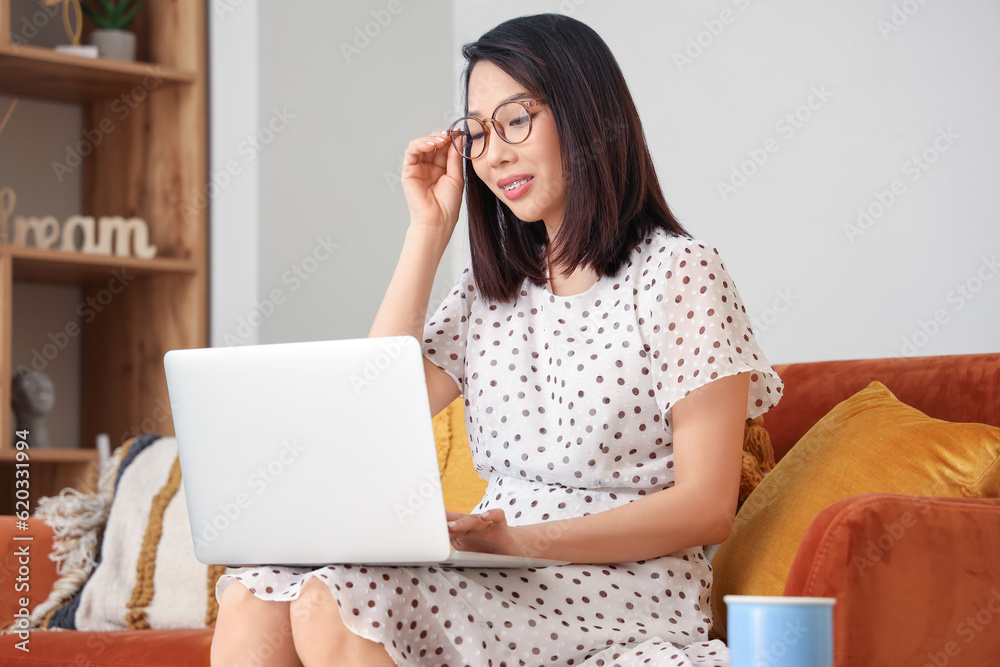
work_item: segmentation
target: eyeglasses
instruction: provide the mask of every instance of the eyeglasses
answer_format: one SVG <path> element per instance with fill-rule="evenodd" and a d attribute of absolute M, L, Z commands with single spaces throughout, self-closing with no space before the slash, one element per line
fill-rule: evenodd
<path fill-rule="evenodd" d="M 456 149 L 466 159 L 475 159 L 482 155 L 486 148 L 488 141 L 487 123 L 492 123 L 499 137 L 508 144 L 519 144 L 527 139 L 531 130 L 531 119 L 530 108 L 544 104 L 536 101 L 510 101 L 497 106 L 490 119 L 479 119 L 471 116 L 460 118 L 451 125 L 448 132 Z"/>

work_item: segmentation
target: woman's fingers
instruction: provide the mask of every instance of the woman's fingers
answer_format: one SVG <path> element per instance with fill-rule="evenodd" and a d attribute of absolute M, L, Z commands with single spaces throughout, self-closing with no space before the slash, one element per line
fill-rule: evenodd
<path fill-rule="evenodd" d="M 464 514 L 446 511 L 446 517 L 448 521 L 449 530 L 453 535 L 486 530 L 492 527 L 496 523 L 505 523 L 505 516 L 502 510 L 490 510 L 481 514 Z"/>
<path fill-rule="evenodd" d="M 450 533 L 455 534 L 466 533 L 485 529 L 489 527 L 490 522 L 483 514 L 472 514 L 468 515 L 459 515 L 453 518 L 449 517 L 448 525 Z"/>
<path fill-rule="evenodd" d="M 415 165 L 424 162 L 431 161 L 436 163 L 443 169 L 446 165 L 447 153 L 444 149 L 449 148 L 450 142 L 446 136 L 441 133 L 437 133 L 412 140 L 408 146 L 403 164 Z"/>
<path fill-rule="evenodd" d="M 446 168 L 448 176 L 454 178 L 460 185 L 464 185 L 464 160 L 458 149 L 456 149 L 448 137 L 448 149 L 446 152 Z"/>
<path fill-rule="evenodd" d="M 435 164 L 443 169 L 447 169 L 448 161 L 452 146 L 449 137 L 443 131 L 434 135 L 435 150 L 433 151 Z"/>
<path fill-rule="evenodd" d="M 518 548 L 512 528 L 507 526 L 504 510 L 495 509 L 479 514 L 470 514 L 448 513 L 449 539 L 456 549 L 492 553 L 517 553 Z"/>
<path fill-rule="evenodd" d="M 464 184 L 464 174 L 462 168 L 463 158 L 453 144 L 446 132 L 442 132 L 440 136 L 435 137 L 434 143 L 437 144 L 433 153 L 433 159 L 435 166 L 439 167 L 446 172 L 446 175 L 452 178 L 460 184 Z"/>
<path fill-rule="evenodd" d="M 445 132 L 437 132 L 411 141 L 406 149 L 401 179 L 412 223 L 445 230 L 450 234 L 453 230 L 459 216 L 464 182 L 460 155 Z"/>

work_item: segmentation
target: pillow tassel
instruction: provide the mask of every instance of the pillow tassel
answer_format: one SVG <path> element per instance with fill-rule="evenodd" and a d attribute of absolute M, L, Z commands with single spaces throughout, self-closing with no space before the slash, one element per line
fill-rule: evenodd
<path fill-rule="evenodd" d="M 759 416 L 746 422 L 743 446 L 740 485 L 738 500 L 738 510 L 751 493 L 775 465 L 773 447 L 768 433 L 763 424 L 763 416 Z"/>
<path fill-rule="evenodd" d="M 40 498 L 33 516 L 41 519 L 53 530 L 53 550 L 48 557 L 55 563 L 58 576 L 47 598 L 33 609 L 27 620 L 27 628 L 47 628 L 51 616 L 76 595 L 89 578 L 96 566 L 95 557 L 112 502 L 115 481 L 120 463 L 134 441 L 130 440 L 115 450 L 100 472 L 96 494 L 84 494 L 72 488 L 65 488 L 56 496 Z M 0 631 L 5 635 L 13 630 L 16 620 Z"/>

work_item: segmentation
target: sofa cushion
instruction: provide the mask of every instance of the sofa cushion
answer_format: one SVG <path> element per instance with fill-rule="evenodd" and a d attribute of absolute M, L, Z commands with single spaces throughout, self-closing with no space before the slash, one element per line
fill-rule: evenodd
<path fill-rule="evenodd" d="M 891 665 L 953 667 L 996 665 L 1000 650 L 1000 632 L 995 631 L 1000 611 L 1000 530 L 1000 498 L 949 498 L 895 494 L 857 494 L 837 501 L 823 510 L 810 525 L 797 552 L 784 591 L 784 596 L 831 597 L 838 599 L 834 609 L 834 652 L 838 665 Z"/>
<path fill-rule="evenodd" d="M 433 424 L 442 483 L 445 507 L 449 510 L 465 513 L 471 512 L 481 500 L 487 485 L 486 481 L 480 477 L 474 466 L 465 424 L 465 399 L 459 396 L 433 418 Z"/>
<path fill-rule="evenodd" d="M 184 629 L 212 627 L 218 607 L 214 595 L 215 581 L 227 568 L 202 564 L 195 559 L 175 440 L 150 434 L 124 444 L 103 472 L 98 493 L 89 495 L 66 491 L 59 496 L 42 500 L 39 512 L 56 533 L 57 557 L 65 564 L 49 598 L 33 610 L 31 620 L 34 627 L 100 631 L 134 629 Z"/>
<path fill-rule="evenodd" d="M 1000 497 L 1000 429 L 980 424 L 946 422 L 930 417 L 900 402 L 884 385 L 873 381 L 868 387 L 839 404 L 810 429 L 754 490 L 736 517 L 731 534 L 713 557 L 714 579 L 712 601 L 716 634 L 726 638 L 724 594 L 781 596 L 795 553 L 810 523 L 825 507 L 844 497 L 865 493 L 890 493 L 953 497 Z"/>
<path fill-rule="evenodd" d="M 954 422 L 980 423 L 1000 427 L 1000 353 L 985 353 L 918 357 L 898 357 L 809 362 L 774 365 L 775 370 L 785 382 L 785 390 L 781 401 L 767 413 L 767 429 L 774 447 L 776 461 L 780 460 L 813 425 L 841 401 L 863 389 L 874 379 L 888 387 L 900 401 L 932 416 Z"/>

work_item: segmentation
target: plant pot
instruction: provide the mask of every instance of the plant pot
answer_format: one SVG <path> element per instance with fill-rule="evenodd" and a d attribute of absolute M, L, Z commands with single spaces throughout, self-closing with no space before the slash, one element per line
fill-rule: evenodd
<path fill-rule="evenodd" d="M 134 61 L 136 49 L 136 35 L 132 31 L 118 30 L 94 29 L 90 35 L 90 43 L 98 47 L 99 55 L 106 58 L 128 61 Z"/>

